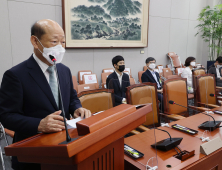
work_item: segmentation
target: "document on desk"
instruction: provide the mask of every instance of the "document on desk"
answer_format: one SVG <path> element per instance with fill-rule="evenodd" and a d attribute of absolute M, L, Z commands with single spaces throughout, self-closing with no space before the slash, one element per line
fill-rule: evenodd
<path fill-rule="evenodd" d="M 70 120 L 67 120 L 67 127 L 68 129 L 77 128 L 76 125 L 77 122 L 82 120 L 84 120 L 80 117 Z"/>

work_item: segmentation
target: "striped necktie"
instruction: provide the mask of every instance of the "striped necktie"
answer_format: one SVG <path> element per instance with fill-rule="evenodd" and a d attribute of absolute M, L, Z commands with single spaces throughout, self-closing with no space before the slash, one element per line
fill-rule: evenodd
<path fill-rule="evenodd" d="M 54 66 L 49 66 L 47 70 L 49 73 L 49 84 L 53 94 L 55 100 L 58 107 L 59 107 L 59 101 L 58 86 L 57 81 L 56 81 Z"/>

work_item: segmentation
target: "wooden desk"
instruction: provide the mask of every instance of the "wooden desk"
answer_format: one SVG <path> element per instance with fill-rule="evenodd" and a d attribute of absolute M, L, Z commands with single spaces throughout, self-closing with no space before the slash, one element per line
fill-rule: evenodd
<path fill-rule="evenodd" d="M 195 170 L 222 170 L 222 148 L 218 150 L 207 156 L 200 153 L 200 146 L 203 142 L 198 138 L 201 137 L 204 131 L 205 130 L 198 129 L 198 126 L 205 121 L 209 121 L 209 119 L 209 117 L 201 113 L 178 121 L 170 122 L 170 126 L 176 123 L 180 125 L 188 127 L 195 130 L 197 130 L 200 132 L 198 134 L 193 136 L 176 130 L 168 127 L 160 127 L 158 128 L 166 130 L 171 134 L 172 138 L 175 137 L 183 137 L 182 143 L 178 146 L 182 149 L 180 150 L 185 150 L 190 151 L 195 150 L 195 155 L 192 157 L 184 161 L 181 161 L 173 157 L 173 155 L 177 154 L 175 150 L 170 150 L 165 152 L 163 151 L 157 150 L 158 166 L 158 170 L 168 170 L 166 169 L 175 170 L 184 169 Z M 144 157 L 136 160 L 132 159 L 126 155 L 124 155 L 125 163 L 125 169 L 130 170 L 139 170 L 137 169 L 145 170 L 146 162 L 152 157 L 156 157 L 156 150 L 150 147 L 150 145 L 155 143 L 154 130 L 153 128 L 152 130 L 144 132 L 143 133 L 126 138 L 124 142 L 128 145 L 143 153 L 144 153 Z M 157 142 L 166 138 L 169 138 L 168 134 L 161 131 L 155 130 L 156 138 Z M 222 140 L 222 127 L 221 129 L 217 129 L 210 133 L 211 139 L 219 136 Z M 222 116 L 215 114 L 210 114 L 217 120 L 222 120 Z M 166 165 L 171 165 L 173 168 L 167 168 Z M 216 110 L 221 110 L 222 112 L 222 107 L 215 109 Z M 212 121 L 212 118 L 210 118 L 210 121 Z"/>

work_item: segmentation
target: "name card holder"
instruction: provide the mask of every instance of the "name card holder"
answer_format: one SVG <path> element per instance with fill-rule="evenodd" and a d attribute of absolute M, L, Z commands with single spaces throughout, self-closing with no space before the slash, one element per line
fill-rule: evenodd
<path fill-rule="evenodd" d="M 201 145 L 200 146 L 200 152 L 205 155 L 208 155 L 217 150 L 221 148 L 222 146 L 222 142 L 220 138 L 218 137 L 214 139 L 213 139 L 208 142 Z"/>

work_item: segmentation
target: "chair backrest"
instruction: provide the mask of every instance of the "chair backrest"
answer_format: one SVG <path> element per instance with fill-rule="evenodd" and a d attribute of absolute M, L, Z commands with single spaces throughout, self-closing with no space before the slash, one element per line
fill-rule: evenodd
<path fill-rule="evenodd" d="M 180 75 L 169 75 L 164 78 L 168 79 L 181 78 L 181 76 Z"/>
<path fill-rule="evenodd" d="M 146 71 L 148 69 L 147 66 L 144 66 L 143 69 L 143 71 Z"/>
<path fill-rule="evenodd" d="M 130 77 L 132 78 L 132 73 L 130 68 L 126 67 L 124 71 L 124 72 L 127 71 L 128 72 Z"/>
<path fill-rule="evenodd" d="M 92 84 L 97 83 L 98 85 L 98 80 L 96 74 L 84 74 L 82 78 L 83 80 L 83 84 Z"/>
<path fill-rule="evenodd" d="M 138 79 L 141 84 L 142 82 L 142 78 L 141 80 L 142 74 L 146 71 L 139 71 L 138 74 Z"/>
<path fill-rule="evenodd" d="M 74 89 L 78 92 L 78 84 L 76 76 L 72 76 L 72 80 Z"/>
<path fill-rule="evenodd" d="M 126 95 L 127 101 L 128 104 L 137 105 L 143 104 L 152 103 L 153 110 L 151 111 L 153 114 L 149 114 L 149 112 L 146 116 L 146 122 L 143 124 L 147 126 L 152 126 L 153 124 L 153 123 L 159 126 L 159 109 L 158 105 L 157 88 L 156 83 L 143 83 L 141 84 L 135 84 L 131 86 L 127 87 Z M 154 114 L 154 122 L 153 120 L 153 116 Z"/>
<path fill-rule="evenodd" d="M 170 58 L 172 62 L 171 65 L 172 63 L 174 67 L 180 67 L 181 66 L 181 62 L 179 56 L 175 54 L 174 55 L 170 55 L 169 58 Z"/>
<path fill-rule="evenodd" d="M 213 74 L 203 74 L 205 75 L 200 75 L 196 77 L 196 86 L 197 84 L 196 96 L 197 102 L 209 104 L 213 104 L 215 105 L 217 104 L 216 97 L 211 97 L 210 94 L 216 94 L 216 87 L 215 78 Z"/>
<path fill-rule="evenodd" d="M 177 75 L 181 75 L 184 69 L 183 67 L 179 68 L 176 68 L 175 72 Z"/>
<path fill-rule="evenodd" d="M 106 81 L 107 77 L 113 72 L 107 72 L 105 73 L 101 73 L 101 76 L 102 84 L 105 83 L 106 83 Z"/>
<path fill-rule="evenodd" d="M 78 78 L 79 84 L 83 84 L 83 82 L 82 78 L 83 74 L 92 74 L 92 71 L 90 70 L 80 70 L 82 71 L 78 71 Z"/>
<path fill-rule="evenodd" d="M 170 68 L 163 68 L 163 77 L 168 78 L 166 77 L 173 74 Z"/>
<path fill-rule="evenodd" d="M 186 108 L 176 105 L 169 104 L 170 99 L 171 100 L 179 104 L 187 107 L 188 105 L 188 98 L 187 87 L 187 83 L 185 78 L 176 78 L 172 79 L 169 79 L 163 82 L 163 87 L 164 103 L 164 107 L 165 113 L 170 114 L 178 114 L 182 113 L 187 112 L 187 108 Z"/>
<path fill-rule="evenodd" d="M 103 69 L 102 72 L 103 73 L 105 73 L 110 72 L 110 73 L 114 72 L 114 69 L 112 68 L 105 68 L 107 69 Z"/>
<path fill-rule="evenodd" d="M 96 84 L 84 84 L 78 85 L 78 90 L 77 88 L 78 93 L 81 93 L 83 91 L 87 91 L 92 90 L 99 89 L 99 84 L 95 83 Z"/>
<path fill-rule="evenodd" d="M 134 78 L 130 78 L 130 85 L 134 85 L 136 83 Z"/>
<path fill-rule="evenodd" d="M 205 74 L 205 70 L 203 69 L 194 69 L 196 70 L 192 70 L 193 75 L 197 76 L 200 75 Z"/>
<path fill-rule="evenodd" d="M 167 53 L 168 57 L 173 56 L 171 55 L 176 55 L 176 53 L 174 52 L 171 52 Z"/>
<path fill-rule="evenodd" d="M 114 104 L 113 90 L 107 89 L 98 89 L 96 90 L 92 90 L 84 92 L 79 93 L 78 96 L 79 100 L 81 101 L 82 107 L 87 109 L 89 110 L 93 113 L 110 109 L 111 108 L 115 105 Z"/>

